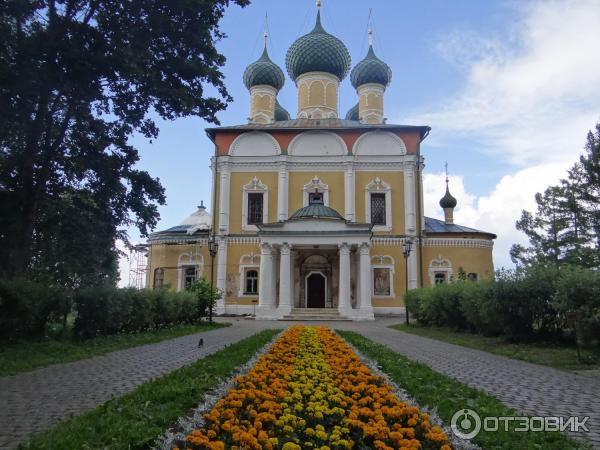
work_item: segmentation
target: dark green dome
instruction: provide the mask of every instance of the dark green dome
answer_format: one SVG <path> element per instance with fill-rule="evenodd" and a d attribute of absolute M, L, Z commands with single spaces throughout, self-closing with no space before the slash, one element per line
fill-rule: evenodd
<path fill-rule="evenodd" d="M 262 56 L 255 62 L 249 65 L 244 72 L 243 79 L 245 85 L 249 90 L 252 86 L 263 85 L 268 85 L 273 87 L 278 91 L 283 87 L 285 80 L 284 74 L 280 67 L 273 63 L 269 57 L 266 46 L 265 47 Z"/>
<path fill-rule="evenodd" d="M 314 29 L 309 33 L 296 40 L 288 50 L 286 57 L 286 65 L 288 73 L 294 81 L 302 74 L 310 72 L 323 72 L 330 73 L 338 77 L 341 82 L 347 75 L 351 66 L 351 57 L 346 47 L 340 39 L 326 32 L 322 26 L 319 11 Z"/>
<path fill-rule="evenodd" d="M 277 99 L 276 101 L 274 115 L 274 120 L 277 121 L 284 121 L 291 120 L 291 117 L 288 111 L 280 105 L 280 104 Z"/>
<path fill-rule="evenodd" d="M 359 105 L 358 103 L 350 109 L 347 113 L 345 117 L 346 121 L 347 120 L 359 121 Z"/>
<path fill-rule="evenodd" d="M 295 212 L 290 216 L 290 220 L 299 219 L 309 219 L 313 218 L 320 219 L 326 219 L 345 220 L 336 210 L 324 205 L 322 198 L 318 198 L 320 199 L 315 199 L 307 206 L 300 209 Z"/>
<path fill-rule="evenodd" d="M 440 201 L 439 203 L 442 208 L 455 208 L 457 204 L 457 200 L 450 194 L 449 189 L 447 184 L 446 192 L 444 196 Z"/>
<path fill-rule="evenodd" d="M 354 67 L 351 73 L 351 83 L 355 88 L 368 83 L 376 83 L 386 86 L 390 83 L 392 76 L 392 72 L 389 66 L 378 58 L 375 54 L 371 44 L 367 56 Z"/>

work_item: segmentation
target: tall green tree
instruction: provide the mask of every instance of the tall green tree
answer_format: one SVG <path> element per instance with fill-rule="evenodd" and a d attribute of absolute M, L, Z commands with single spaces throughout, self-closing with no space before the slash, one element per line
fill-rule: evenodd
<path fill-rule="evenodd" d="M 597 124 L 595 133 L 589 132 L 587 140 L 585 154 L 571 168 L 566 179 L 562 180 L 559 185 L 549 187 L 542 193 L 535 194 L 537 208 L 534 214 L 524 210 L 515 227 L 524 232 L 529 240 L 529 246 L 514 245 L 511 250 L 511 256 L 514 262 L 523 264 L 548 263 L 555 265 L 570 264 L 591 268 L 600 267 L 600 124 Z"/>
<path fill-rule="evenodd" d="M 113 245 L 122 227 L 135 224 L 143 236 L 157 223 L 157 205 L 164 203 L 164 192 L 159 180 L 136 168 L 139 152 L 128 143 L 132 133 L 140 133 L 148 139 L 156 138 L 159 131 L 151 116 L 152 112 L 167 120 L 188 116 L 195 116 L 217 124 L 216 115 L 231 99 L 223 83 L 222 67 L 226 59 L 215 49 L 215 42 L 224 37 L 218 26 L 229 0 L 7 0 L 0 3 L 0 169 L 0 275 L 11 277 L 28 273 L 36 264 L 65 263 L 60 258 L 70 258 L 71 250 L 60 253 L 65 230 L 76 227 L 82 241 L 96 233 L 101 234 L 99 246 Z M 80 200 L 83 207 L 67 215 L 75 198 Z M 249 0 L 231 0 L 244 7 Z M 83 226 L 87 220 L 97 226 Z"/>

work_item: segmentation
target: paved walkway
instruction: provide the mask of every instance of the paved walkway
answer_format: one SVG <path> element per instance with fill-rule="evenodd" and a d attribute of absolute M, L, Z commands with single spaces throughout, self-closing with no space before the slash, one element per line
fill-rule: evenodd
<path fill-rule="evenodd" d="M 205 343 L 202 348 L 197 348 L 198 334 L 114 352 L 104 355 L 71 363 L 56 365 L 13 376 L 0 377 L 0 450 L 14 448 L 32 434 L 48 428 L 65 418 L 83 413 L 105 402 L 115 396 L 119 396 L 152 379 L 157 378 L 251 335 L 265 328 L 278 328 L 276 323 L 266 324 L 246 320 L 234 321 L 233 326 L 201 333 Z"/>
<path fill-rule="evenodd" d="M 230 327 L 202 333 L 205 343 L 202 349 L 197 348 L 198 335 L 187 336 L 155 344 L 124 350 L 77 362 L 49 367 L 10 377 L 0 377 L 0 450 L 13 448 L 32 434 L 48 428 L 62 419 L 92 409 L 113 397 L 127 393 L 143 383 L 194 361 L 266 328 L 281 328 L 298 322 L 259 322 L 244 320 L 234 320 L 234 324 Z M 450 376 L 497 397 L 507 405 L 531 415 L 591 416 L 587 424 L 591 431 L 583 436 L 600 449 L 600 379 L 581 376 L 389 329 L 388 324 L 399 323 L 399 319 L 380 319 L 375 322 L 329 322 L 330 327 L 355 331 L 437 371 Z"/>

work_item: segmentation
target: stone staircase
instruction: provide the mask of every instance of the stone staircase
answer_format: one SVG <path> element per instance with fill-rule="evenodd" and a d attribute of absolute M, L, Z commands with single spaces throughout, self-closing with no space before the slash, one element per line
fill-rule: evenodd
<path fill-rule="evenodd" d="M 281 320 L 290 321 L 350 321 L 351 319 L 341 315 L 337 309 L 331 308 L 293 308 L 290 314 L 283 317 Z"/>

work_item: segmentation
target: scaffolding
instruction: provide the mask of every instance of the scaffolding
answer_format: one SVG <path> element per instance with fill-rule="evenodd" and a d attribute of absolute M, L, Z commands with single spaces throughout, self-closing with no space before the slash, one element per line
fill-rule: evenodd
<path fill-rule="evenodd" d="M 138 244 L 130 248 L 129 255 L 129 279 L 128 286 L 139 289 L 143 289 L 146 284 L 146 279 L 148 268 L 148 244 Z"/>

